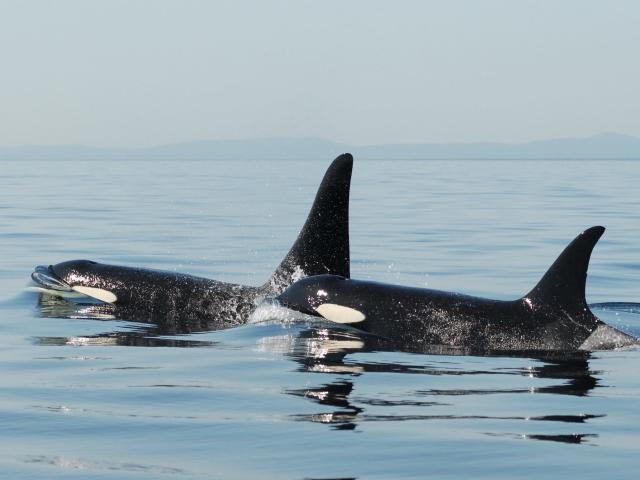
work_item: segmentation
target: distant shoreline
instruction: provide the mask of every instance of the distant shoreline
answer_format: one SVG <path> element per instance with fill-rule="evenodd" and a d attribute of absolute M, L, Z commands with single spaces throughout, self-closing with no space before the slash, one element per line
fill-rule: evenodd
<path fill-rule="evenodd" d="M 391 144 L 359 146 L 349 145 L 313 137 L 297 138 L 277 138 L 234 140 L 212 140 L 188 142 L 144 148 L 102 148 L 78 145 L 67 145 L 0 147 L 0 161 L 32 160 L 45 161 L 70 160 L 95 161 L 130 161 L 134 160 L 157 161 L 167 161 L 272 160 L 327 160 L 345 152 L 351 152 L 357 159 L 366 160 L 583 160 L 640 160 L 640 138 L 616 133 L 605 133 L 589 137 L 543 140 L 518 144 L 493 143 L 407 144 Z"/>

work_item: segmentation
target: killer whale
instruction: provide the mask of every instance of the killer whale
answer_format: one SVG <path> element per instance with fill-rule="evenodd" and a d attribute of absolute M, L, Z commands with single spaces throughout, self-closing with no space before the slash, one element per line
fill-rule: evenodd
<path fill-rule="evenodd" d="M 604 232 L 604 227 L 596 226 L 581 233 L 568 245 L 533 289 L 521 298 L 511 301 L 495 300 L 442 291 L 356 280 L 334 275 L 311 276 L 294 283 L 276 298 L 283 306 L 311 315 L 321 316 L 331 321 L 349 325 L 395 342 L 401 346 L 412 343 L 465 347 L 473 351 L 509 350 L 516 351 L 600 350 L 635 344 L 637 340 L 605 324 L 590 311 L 585 298 L 585 289 L 589 259 L 595 245 Z"/>
<path fill-rule="evenodd" d="M 120 312 L 117 316 L 152 322 L 170 319 L 186 320 L 193 319 L 211 322 L 211 328 L 223 328 L 245 322 L 261 297 L 279 294 L 294 281 L 305 276 L 330 273 L 348 277 L 350 272 L 348 206 L 353 159 L 349 153 L 337 157 L 327 169 L 305 223 L 292 247 L 267 282 L 260 286 L 239 285 L 173 272 L 105 264 L 87 260 L 74 260 L 46 266 L 37 266 L 31 276 L 41 292 L 62 297 L 79 297 L 86 300 L 88 296 L 109 305 Z"/>

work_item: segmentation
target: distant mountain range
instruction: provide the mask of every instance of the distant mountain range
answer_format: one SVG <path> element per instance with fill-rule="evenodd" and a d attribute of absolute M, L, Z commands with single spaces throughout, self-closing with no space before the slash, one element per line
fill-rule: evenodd
<path fill-rule="evenodd" d="M 351 152 L 357 159 L 640 159 L 640 138 L 632 136 L 613 133 L 605 133 L 585 138 L 568 138 L 536 141 L 518 144 L 492 143 L 390 144 L 359 146 L 348 145 L 314 137 L 296 138 L 278 138 L 235 140 L 207 140 L 172 144 L 146 148 L 100 148 L 74 145 L 0 147 L 0 160 L 231 160 L 238 159 L 257 160 L 294 159 L 299 160 L 330 159 L 344 152 Z"/>

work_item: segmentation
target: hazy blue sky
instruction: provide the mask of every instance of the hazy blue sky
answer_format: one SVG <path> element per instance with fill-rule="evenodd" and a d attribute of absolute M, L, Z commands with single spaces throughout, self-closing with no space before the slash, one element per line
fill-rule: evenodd
<path fill-rule="evenodd" d="M 640 136 L 640 1 L 384 1 L 283 1 L 177 1 L 0 0 L 0 145 L 80 143 L 101 146 L 142 146 L 191 140 L 278 136 L 319 136 L 354 144 L 402 142 L 496 141 L 515 142 L 550 137 L 583 136 L 610 130 Z"/>

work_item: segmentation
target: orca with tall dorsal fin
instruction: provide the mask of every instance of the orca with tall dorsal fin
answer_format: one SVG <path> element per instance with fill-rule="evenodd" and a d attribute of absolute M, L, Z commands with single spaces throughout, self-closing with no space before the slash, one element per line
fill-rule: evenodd
<path fill-rule="evenodd" d="M 355 280 L 333 275 L 322 275 L 303 279 L 293 284 L 277 298 L 284 306 L 304 313 L 323 317 L 331 321 L 349 325 L 391 340 L 400 345 L 416 343 L 465 347 L 477 351 L 506 350 L 600 350 L 636 344 L 637 340 L 605 324 L 590 311 L 585 298 L 585 289 L 588 265 L 593 248 L 604 232 L 604 227 L 595 226 L 579 234 L 565 249 L 534 288 L 521 298 L 511 301 L 494 300 L 441 291 Z"/>
<path fill-rule="evenodd" d="M 257 287 L 234 284 L 173 272 L 103 264 L 85 260 L 74 260 L 47 266 L 37 266 L 31 277 L 39 286 L 35 290 L 63 297 L 90 297 L 131 311 L 133 317 L 143 316 L 148 320 L 161 320 L 167 316 L 216 322 L 217 329 L 246 322 L 260 297 L 278 295 L 294 281 L 309 275 L 334 274 L 348 277 L 350 272 L 348 205 L 353 157 L 347 153 L 336 158 L 326 172 L 317 192 L 312 208 L 297 239 L 284 259 L 271 277 L 264 285 Z"/>

